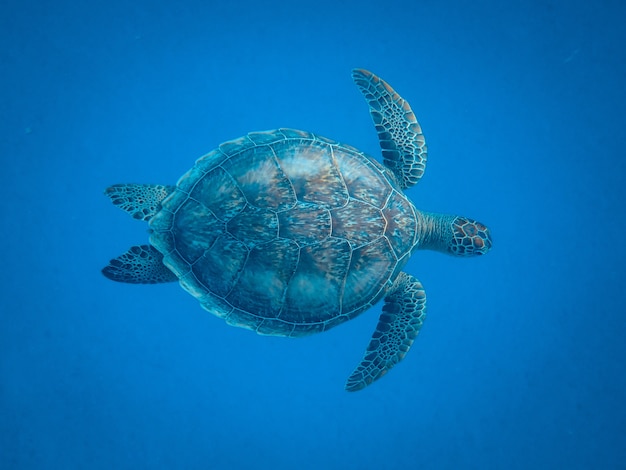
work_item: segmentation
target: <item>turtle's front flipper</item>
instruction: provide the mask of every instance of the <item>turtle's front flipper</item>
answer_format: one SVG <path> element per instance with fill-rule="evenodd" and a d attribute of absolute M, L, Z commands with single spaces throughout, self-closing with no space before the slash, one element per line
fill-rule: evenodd
<path fill-rule="evenodd" d="M 346 391 L 357 391 L 367 386 L 385 374 L 407 354 L 423 323 L 426 312 L 426 299 L 425 292 L 420 282 L 412 276 L 405 273 L 400 273 L 387 297 L 378 324 L 361 362 L 356 368 L 348 379 L 346 385 Z"/>
<path fill-rule="evenodd" d="M 125 253 L 110 261 L 108 266 L 102 269 L 102 273 L 108 278 L 115 281 L 136 284 L 148 284 L 163 283 L 177 281 L 178 277 L 163 264 L 163 255 L 150 245 L 132 246 L 126 253 Z"/>
<path fill-rule="evenodd" d="M 112 200 L 113 204 L 119 207 L 130 214 L 133 218 L 148 221 L 161 209 L 161 203 L 175 188 L 174 186 L 162 185 L 140 184 L 118 184 L 110 187 L 105 190 L 105 194 Z"/>
<path fill-rule="evenodd" d="M 395 92 L 391 86 L 371 72 L 361 69 L 355 69 L 352 73 L 353 80 L 369 104 L 371 116 L 378 134 L 385 165 L 392 171 L 401 187 L 405 189 L 416 184 L 424 173 L 427 157 L 427 148 L 421 128 L 408 102 Z"/>

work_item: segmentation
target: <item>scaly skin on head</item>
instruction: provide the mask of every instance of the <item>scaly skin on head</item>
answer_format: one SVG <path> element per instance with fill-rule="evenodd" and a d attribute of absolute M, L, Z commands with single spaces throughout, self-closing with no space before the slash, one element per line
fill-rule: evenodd
<path fill-rule="evenodd" d="M 460 216 L 431 213 L 418 211 L 419 227 L 421 227 L 421 233 L 416 248 L 434 250 L 456 256 L 468 257 L 486 254 L 492 248 L 492 242 L 489 230 L 485 225 L 472 219 Z"/>

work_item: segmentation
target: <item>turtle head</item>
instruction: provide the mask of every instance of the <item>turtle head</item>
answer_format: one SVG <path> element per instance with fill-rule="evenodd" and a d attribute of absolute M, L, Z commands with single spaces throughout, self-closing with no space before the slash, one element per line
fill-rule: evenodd
<path fill-rule="evenodd" d="M 450 229 L 451 238 L 449 241 L 447 249 L 448 253 L 457 256 L 467 257 L 486 254 L 492 248 L 492 239 L 488 228 L 483 224 L 475 220 L 466 217 L 456 216 L 451 220 Z"/>
<path fill-rule="evenodd" d="M 467 257 L 485 254 L 492 248 L 492 241 L 490 232 L 484 224 L 472 219 L 460 216 L 417 211 L 419 231 L 417 249 L 435 250 L 455 256 Z"/>

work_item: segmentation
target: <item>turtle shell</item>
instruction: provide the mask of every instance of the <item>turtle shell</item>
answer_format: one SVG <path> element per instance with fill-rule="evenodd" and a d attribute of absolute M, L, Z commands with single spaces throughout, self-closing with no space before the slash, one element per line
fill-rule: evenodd
<path fill-rule="evenodd" d="M 417 222 L 415 210 L 387 169 L 355 148 L 302 131 L 281 129 L 273 131 L 254 133 L 226 143 L 198 160 L 193 168 L 181 177 L 174 192 L 163 201 L 162 208 L 151 220 L 151 242 L 164 256 L 164 263 L 179 277 L 181 285 L 199 301 L 204 308 L 233 325 L 252 329 L 262 334 L 285 336 L 300 336 L 322 331 L 355 317 L 381 299 L 405 264 L 417 240 Z"/>

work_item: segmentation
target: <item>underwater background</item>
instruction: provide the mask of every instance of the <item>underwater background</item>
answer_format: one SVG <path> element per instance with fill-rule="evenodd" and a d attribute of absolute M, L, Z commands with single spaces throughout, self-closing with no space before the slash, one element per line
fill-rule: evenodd
<path fill-rule="evenodd" d="M 626 7 L 621 1 L 332 1 L 298 2 L 3 1 L 0 19 L 0 243 L 0 468 L 5 469 L 412 469 L 626 469 L 626 255 L 626 158 Z M 423 282 L 428 296 L 428 318 L 409 355 L 382 379 L 358 393 L 344 392 L 344 382 L 361 357 L 377 322 L 380 306 L 326 333 L 301 339 L 265 337 L 229 326 L 205 311 L 176 284 L 141 286 L 112 283 L 99 272 L 109 259 L 148 239 L 147 226 L 115 208 L 102 193 L 109 184 L 124 182 L 173 183 L 201 156 L 223 142 L 251 131 L 287 127 L 300 128 L 353 145 L 379 159 L 378 141 L 364 101 L 349 76 L 353 67 L 368 68 L 389 82 L 412 105 L 426 136 L 430 156 L 424 179 L 407 193 L 420 209 L 471 216 L 490 226 L 495 248 L 482 258 L 460 259 L 419 251 L 405 269 Z"/>

